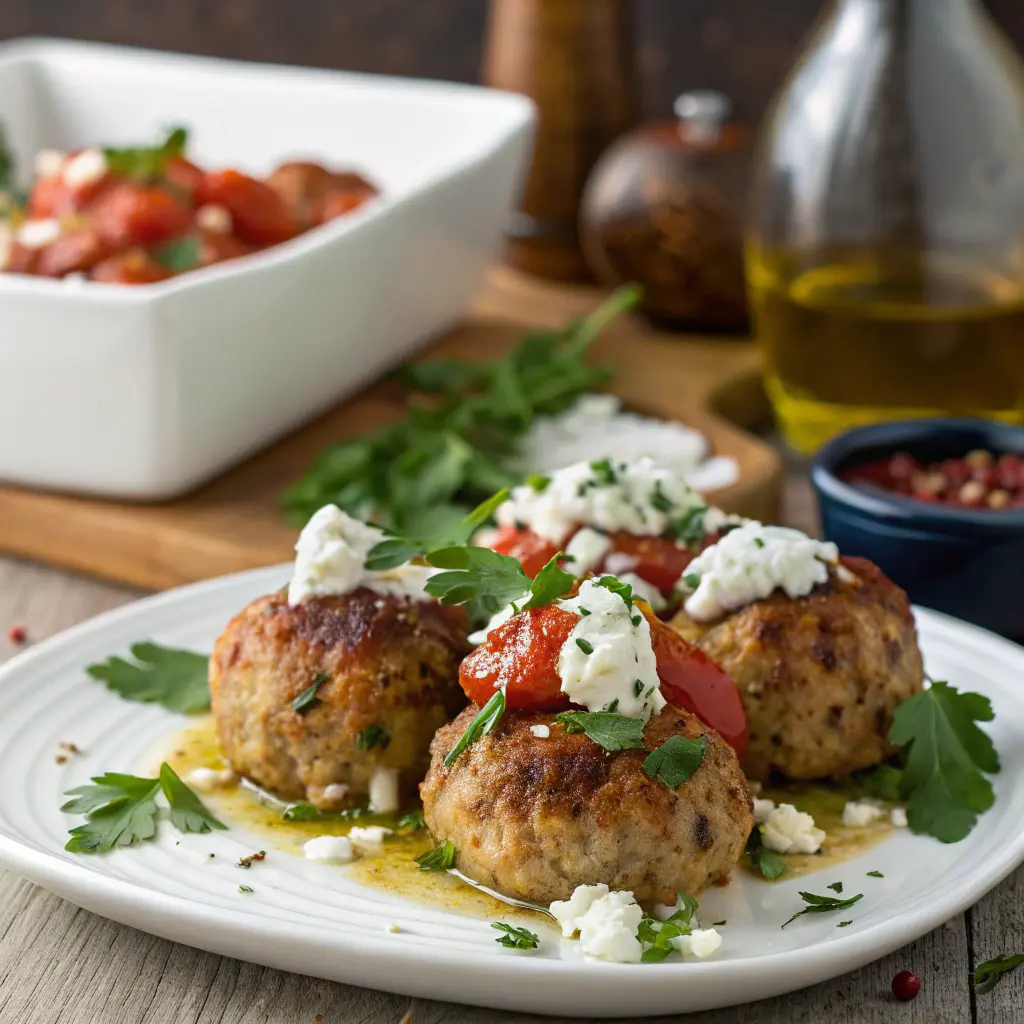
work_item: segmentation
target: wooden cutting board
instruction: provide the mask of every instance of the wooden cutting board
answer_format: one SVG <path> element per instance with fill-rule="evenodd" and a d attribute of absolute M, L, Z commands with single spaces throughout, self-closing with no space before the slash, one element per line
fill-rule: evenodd
<path fill-rule="evenodd" d="M 302 473 L 315 455 L 333 441 L 382 425 L 403 415 L 404 401 L 400 386 L 386 381 L 377 384 L 248 461 L 182 499 L 155 505 L 122 503 L 0 487 L 0 551 L 46 562 L 144 588 L 160 589 L 290 559 L 297 530 L 287 525 L 275 497 Z M 740 428 L 762 422 L 768 410 L 758 382 L 758 356 L 749 341 L 652 333 L 640 318 L 626 317 L 609 328 L 594 347 L 594 357 L 617 367 L 612 389 L 637 410 L 684 422 L 704 432 L 716 453 L 734 456 L 739 462 L 740 482 L 712 496 L 725 509 L 770 521 L 776 513 L 782 473 L 775 450 Z M 554 285 L 528 278 L 506 268 L 495 268 L 464 324 L 425 348 L 421 356 L 454 355 L 491 359 L 517 341 L 525 326 L 558 326 L 596 306 L 603 293 L 595 288 Z"/>

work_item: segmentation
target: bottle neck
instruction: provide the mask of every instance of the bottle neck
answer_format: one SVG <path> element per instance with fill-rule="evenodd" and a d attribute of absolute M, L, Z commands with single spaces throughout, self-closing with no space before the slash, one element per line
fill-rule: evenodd
<path fill-rule="evenodd" d="M 928 18 L 933 20 L 954 19 L 977 16 L 981 10 L 978 0 L 835 0 L 834 9 L 839 14 L 854 13 L 905 22 L 920 18 Z"/>

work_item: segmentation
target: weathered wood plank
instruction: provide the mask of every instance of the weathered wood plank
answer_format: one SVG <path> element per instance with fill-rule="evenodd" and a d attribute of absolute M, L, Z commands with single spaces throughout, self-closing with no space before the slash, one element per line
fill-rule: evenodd
<path fill-rule="evenodd" d="M 970 965 L 972 971 L 977 964 L 1000 954 L 1024 952 L 1024 868 L 1021 868 L 975 906 L 968 914 L 973 961 Z M 1019 968 L 1016 972 L 1005 978 L 990 992 L 976 995 L 976 1024 L 996 1024 L 1024 1021 L 1024 968 Z"/>
<path fill-rule="evenodd" d="M 177 945 L 101 919 L 8 874 L 0 873 L 0 1023 L 34 1024 L 312 1024 L 320 1013 L 325 1024 L 398 1024 L 410 1013 L 408 1024 L 523 1024 L 540 1018 L 403 998 L 267 969 Z M 744 1007 L 685 1017 L 688 1024 L 957 1024 L 971 1020 L 966 923 L 960 918 L 903 950 L 861 970 L 802 992 Z M 13 652 L 4 635 L 11 622 L 25 624 L 33 641 L 133 597 L 133 592 L 46 569 L 0 559 L 0 661 Z M 1018 899 L 1022 873 L 984 901 L 975 913 L 975 947 L 983 957 L 1003 949 L 1003 937 L 1024 935 Z M 1023 975 L 978 1001 L 983 1024 L 1024 1019 Z M 924 981 L 921 996 L 912 1004 L 897 1004 L 888 992 L 893 974 L 904 967 L 916 971 Z"/>

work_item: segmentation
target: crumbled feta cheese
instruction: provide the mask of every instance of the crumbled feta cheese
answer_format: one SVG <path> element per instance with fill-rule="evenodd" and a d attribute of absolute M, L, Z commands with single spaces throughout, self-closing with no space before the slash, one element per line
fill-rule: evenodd
<path fill-rule="evenodd" d="M 27 220 L 18 228 L 16 237 L 19 244 L 29 249 L 40 249 L 51 244 L 60 238 L 62 231 L 60 221 L 54 218 Z"/>
<path fill-rule="evenodd" d="M 883 802 L 870 798 L 866 798 L 855 801 L 849 801 L 845 804 L 843 812 L 843 826 L 851 828 L 864 828 L 883 820 L 887 815 L 887 807 Z"/>
<path fill-rule="evenodd" d="M 231 769 L 220 770 L 207 767 L 199 767 L 187 773 L 183 780 L 192 788 L 201 792 L 210 792 L 231 785 L 237 781 L 237 777 Z"/>
<path fill-rule="evenodd" d="M 890 813 L 890 821 L 893 826 L 899 828 L 904 828 L 908 827 L 908 820 L 906 808 L 901 807 L 893 807 Z"/>
<path fill-rule="evenodd" d="M 233 220 L 230 212 L 224 205 L 213 203 L 207 203 L 198 207 L 195 214 L 195 220 L 196 226 L 211 233 L 229 235 L 233 230 Z"/>
<path fill-rule="evenodd" d="M 296 604 L 317 596 L 346 594 L 359 587 L 367 587 L 380 593 L 411 599 L 425 599 L 423 588 L 432 571 L 429 567 L 407 564 L 383 571 L 369 571 L 363 566 L 369 551 L 385 536 L 381 530 L 363 523 L 333 505 L 327 505 L 317 511 L 303 530 L 296 545 L 296 561 L 288 595 L 289 603 Z"/>
<path fill-rule="evenodd" d="M 582 615 L 560 650 L 556 664 L 562 690 L 573 703 L 597 712 L 614 703 L 617 714 L 646 720 L 664 707 L 649 623 L 637 609 L 629 609 L 621 597 L 593 580 L 583 580 L 575 597 L 558 601 L 557 606 L 580 614 L 580 608 L 586 608 L 590 614 Z"/>
<path fill-rule="evenodd" d="M 308 859 L 329 861 L 343 863 L 352 861 L 355 856 L 353 845 L 349 838 L 341 836 L 326 835 L 317 837 L 306 842 L 303 847 L 304 856 Z"/>
<path fill-rule="evenodd" d="M 67 155 L 62 151 L 54 149 L 42 149 L 36 155 L 34 162 L 34 172 L 37 177 L 51 177 L 61 174 Z"/>
<path fill-rule="evenodd" d="M 587 955 L 615 962 L 635 963 L 640 961 L 642 948 L 636 934 L 644 913 L 630 892 L 612 891 L 604 884 L 578 886 L 568 901 L 557 901 L 551 904 L 550 911 L 561 927 L 563 936 L 569 937 L 579 932 L 582 949 Z"/>
<path fill-rule="evenodd" d="M 722 943 L 722 938 L 715 928 L 703 929 L 693 929 L 691 934 L 678 936 L 671 939 L 671 944 L 684 956 L 693 956 L 699 958 L 706 958 L 715 953 Z"/>
<path fill-rule="evenodd" d="M 658 419 L 623 411 L 617 396 L 602 394 L 584 394 L 567 410 L 559 415 L 538 417 L 521 443 L 517 464 L 526 472 L 547 473 L 572 463 L 609 457 L 617 461 L 631 462 L 646 456 L 685 478 L 691 486 L 703 490 L 722 488 L 736 482 L 739 474 L 736 459 L 729 457 L 709 457 L 708 442 L 702 434 L 677 422 Z"/>
<path fill-rule="evenodd" d="M 583 527 L 574 534 L 565 549 L 565 553 L 571 561 L 570 568 L 575 575 L 582 576 L 594 569 L 599 565 L 611 546 L 611 541 L 607 535 L 589 527 Z"/>
<path fill-rule="evenodd" d="M 369 810 L 375 813 L 391 813 L 399 809 L 399 770 L 391 767 L 379 767 L 373 771 L 369 784 Z"/>
<path fill-rule="evenodd" d="M 545 724 L 535 724 L 529 727 L 532 735 L 538 738 L 550 738 L 550 727 Z"/>
<path fill-rule="evenodd" d="M 828 579 L 828 565 L 838 563 L 838 550 L 835 544 L 817 541 L 797 530 L 749 522 L 726 533 L 722 538 L 699 554 L 689 565 L 680 583 L 682 590 L 690 592 L 685 602 L 685 610 L 690 617 L 698 621 L 710 621 L 730 611 L 767 597 L 780 587 L 791 598 L 803 596 Z M 695 587 L 689 586 L 695 577 L 698 581 Z"/>
<path fill-rule="evenodd" d="M 606 556 L 604 568 L 606 572 L 621 578 L 623 574 L 630 572 L 638 566 L 638 560 L 635 556 L 620 552 L 611 552 Z"/>
<path fill-rule="evenodd" d="M 328 805 L 337 806 L 342 804 L 346 801 L 349 791 L 349 785 L 337 783 L 332 783 L 324 787 L 322 794 L 322 802 Z"/>
<path fill-rule="evenodd" d="M 753 802 L 753 816 L 755 824 L 765 824 L 776 806 L 773 800 L 754 797 Z"/>
<path fill-rule="evenodd" d="M 108 167 L 106 157 L 100 149 L 88 147 L 66 161 L 62 170 L 62 177 L 65 184 L 72 189 L 81 189 L 98 182 L 106 175 Z"/>
<path fill-rule="evenodd" d="M 350 829 L 347 838 L 360 853 L 374 853 L 379 852 L 385 838 L 393 834 L 393 830 L 380 826 L 367 826 L 361 827 L 357 826 Z"/>
<path fill-rule="evenodd" d="M 513 488 L 508 499 L 495 512 L 496 521 L 503 526 L 522 524 L 555 546 L 561 546 L 578 527 L 586 526 L 606 532 L 623 530 L 635 535 L 660 536 L 677 520 L 692 510 L 706 508 L 706 503 L 699 493 L 691 488 L 677 472 L 657 466 L 649 457 L 628 462 L 614 461 L 577 462 L 554 472 L 546 486 L 540 489 L 528 484 Z"/>
<path fill-rule="evenodd" d="M 650 604 L 653 610 L 657 611 L 665 607 L 667 603 L 658 588 L 633 572 L 625 572 L 617 576 L 620 582 L 628 584 L 632 587 L 633 596 Z"/>
<path fill-rule="evenodd" d="M 814 819 L 810 814 L 798 811 L 792 804 L 780 804 L 769 814 L 765 823 L 761 826 L 764 846 L 770 850 L 781 853 L 813 854 L 819 850 L 826 836 L 825 832 L 815 826 Z"/>

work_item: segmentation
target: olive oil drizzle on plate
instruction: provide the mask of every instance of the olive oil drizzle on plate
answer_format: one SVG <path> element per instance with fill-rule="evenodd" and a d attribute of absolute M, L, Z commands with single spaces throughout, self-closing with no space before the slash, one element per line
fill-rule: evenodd
<path fill-rule="evenodd" d="M 508 917 L 509 906 L 485 895 L 443 872 L 421 872 L 414 858 L 435 846 L 427 829 L 398 829 L 402 814 L 369 815 L 355 819 L 284 820 L 282 812 L 287 803 L 265 796 L 252 785 L 234 784 L 201 796 L 222 820 L 265 836 L 279 850 L 302 857 L 305 842 L 321 835 L 346 835 L 354 826 L 381 825 L 396 831 L 384 841 L 380 853 L 361 857 L 344 867 L 350 878 L 364 885 L 439 908 L 487 918 Z M 844 804 L 862 794 L 850 786 L 804 785 L 766 790 L 762 795 L 778 803 L 789 802 L 810 813 L 827 834 L 821 853 L 814 855 L 783 855 L 787 867 L 782 880 L 825 870 L 868 850 L 893 832 L 888 822 L 852 830 L 841 825 Z M 219 746 L 212 716 L 207 715 L 174 737 L 166 752 L 161 754 L 181 777 L 199 767 L 228 768 Z"/>

